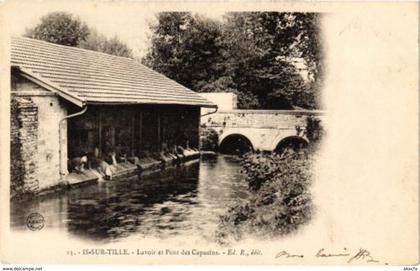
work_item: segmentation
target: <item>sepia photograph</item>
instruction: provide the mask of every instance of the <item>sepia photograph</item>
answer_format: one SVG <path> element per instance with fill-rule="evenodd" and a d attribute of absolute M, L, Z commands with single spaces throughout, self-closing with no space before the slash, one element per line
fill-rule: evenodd
<path fill-rule="evenodd" d="M 418 264 L 419 211 L 418 192 L 418 62 L 418 24 L 417 3 L 399 5 L 394 17 L 405 19 L 412 29 L 403 35 L 399 30 L 407 28 L 397 19 L 390 27 L 386 22 L 396 4 L 377 8 L 360 4 L 353 13 L 333 4 L 277 5 L 262 7 L 250 2 L 247 6 L 203 3 L 177 6 L 170 2 L 112 1 L 76 1 L 72 4 L 59 1 L 15 1 L 4 2 L 1 11 L 2 32 L 2 123 L 8 132 L 2 134 L 2 168 L 1 191 L 3 206 L 1 210 L 1 258 L 8 263 L 79 263 L 266 264 L 411 265 Z M 383 248 L 392 243 L 402 252 L 391 254 Z M 409 86 L 397 94 L 392 84 L 387 82 Z M 391 238 L 397 232 L 399 241 Z M 369 18 L 369 9 L 376 15 Z"/>
<path fill-rule="evenodd" d="M 155 15 L 155 21 L 150 24 L 150 39 L 146 54 L 140 59 L 135 59 L 132 50 L 116 36 L 110 39 L 91 29 L 75 15 L 64 12 L 53 12 L 41 17 L 39 24 L 27 29 L 23 37 L 13 37 L 11 45 L 11 187 L 11 229 L 27 228 L 28 220 L 37 227 L 43 217 L 48 217 L 52 227 L 61 228 L 77 236 L 105 241 L 116 238 L 137 238 L 146 235 L 160 237 L 199 235 L 220 243 L 252 232 L 270 236 L 286 234 L 309 222 L 313 212 L 309 187 L 311 182 L 311 162 L 323 132 L 321 122 L 324 112 L 319 109 L 318 100 L 321 83 L 321 48 L 318 23 L 320 15 L 312 13 L 251 12 L 233 12 L 225 14 L 218 20 L 186 12 L 163 12 Z"/>

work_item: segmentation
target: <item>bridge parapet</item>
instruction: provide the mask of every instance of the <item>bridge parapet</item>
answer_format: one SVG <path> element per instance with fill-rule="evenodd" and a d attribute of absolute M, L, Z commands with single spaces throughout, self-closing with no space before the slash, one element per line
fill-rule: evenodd
<path fill-rule="evenodd" d="M 325 113 L 322 111 L 300 110 L 230 110 L 228 111 L 222 111 L 202 117 L 202 123 L 209 127 L 223 127 L 258 128 L 262 128 L 267 129 L 271 128 L 278 129 L 283 129 L 294 128 L 297 126 L 305 127 L 306 123 L 306 118 L 309 116 L 318 116 L 322 117 Z"/>
<path fill-rule="evenodd" d="M 307 119 L 310 115 L 316 117 L 324 121 L 325 112 L 321 111 L 303 110 L 225 110 L 212 114 L 206 115 L 201 118 L 201 123 L 203 127 L 212 128 L 219 134 L 219 147 L 226 140 L 230 142 L 234 141 L 232 137 L 249 142 L 253 150 L 271 151 L 275 150 L 285 139 L 289 139 L 307 141 L 304 131 L 306 127 Z"/>

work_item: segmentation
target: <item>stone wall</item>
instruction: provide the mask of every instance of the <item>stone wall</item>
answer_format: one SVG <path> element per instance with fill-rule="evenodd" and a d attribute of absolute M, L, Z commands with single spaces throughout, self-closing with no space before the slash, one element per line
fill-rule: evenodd
<path fill-rule="evenodd" d="M 53 93 L 21 77 L 17 74 L 12 74 L 11 113 L 11 186 L 12 196 L 24 193 L 35 193 L 39 190 L 47 188 L 58 184 L 60 177 L 60 158 L 59 123 L 62 118 L 67 115 L 66 105 Z M 67 139 L 66 141 L 67 128 L 66 121 L 60 128 L 63 136 L 61 141 L 62 149 L 62 164 L 61 166 L 64 173 L 67 169 Z"/>
<path fill-rule="evenodd" d="M 220 111 L 214 114 L 209 115 L 202 117 L 202 124 L 208 127 L 239 127 L 262 128 L 293 128 L 297 125 L 304 127 L 306 124 L 306 119 L 309 113 L 296 111 L 297 112 L 287 111 L 256 110 L 233 110 L 231 111 Z"/>
<path fill-rule="evenodd" d="M 36 174 L 38 170 L 38 162 L 35 158 L 37 154 L 38 118 L 38 109 L 30 97 L 17 97 L 11 96 L 11 125 L 10 129 L 11 133 L 11 170 L 11 196 L 13 196 L 28 193 L 34 193 L 38 191 L 39 187 L 39 181 L 37 178 Z"/>
<path fill-rule="evenodd" d="M 44 96 L 37 96 L 31 97 L 38 108 L 38 150 L 37 154 L 38 168 L 38 178 L 40 181 L 40 188 L 42 189 L 57 185 L 60 179 L 60 153 L 61 155 L 61 170 L 63 174 L 67 174 L 67 125 L 65 120 L 59 128 L 60 120 L 62 119 L 68 114 L 66 109 L 57 96 L 52 96 L 46 95 Z M 60 142 L 59 137 L 61 133 L 61 151 L 59 146 Z M 62 132 L 58 132 L 60 128 Z"/>

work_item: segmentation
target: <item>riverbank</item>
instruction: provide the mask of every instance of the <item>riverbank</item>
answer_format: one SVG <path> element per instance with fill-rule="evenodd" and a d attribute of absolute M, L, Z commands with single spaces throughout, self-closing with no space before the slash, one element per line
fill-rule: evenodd
<path fill-rule="evenodd" d="M 248 186 L 249 195 L 246 199 L 242 199 L 232 206 L 220 219 L 219 227 L 216 234 L 218 244 L 228 244 L 242 239 L 246 236 L 252 235 L 261 238 L 272 238 L 287 235 L 297 230 L 310 221 L 314 213 L 314 209 L 310 187 L 313 181 L 313 166 L 315 159 L 315 154 L 307 151 L 286 153 L 282 155 L 258 153 L 247 154 L 240 162 L 245 173 L 245 180 Z"/>
<path fill-rule="evenodd" d="M 128 157 L 126 162 L 121 162 L 114 165 L 109 165 L 110 170 L 112 173 L 112 178 L 108 180 L 104 173 L 97 169 L 86 169 L 82 171 L 69 173 L 60 180 L 55 185 L 44 188 L 34 194 L 26 194 L 11 197 L 11 200 L 17 200 L 17 201 L 30 199 L 34 197 L 40 197 L 49 195 L 54 193 L 58 193 L 62 191 L 94 183 L 109 181 L 114 181 L 119 179 L 138 175 L 141 176 L 146 176 L 160 172 L 183 165 L 193 163 L 198 163 L 202 154 L 198 151 L 192 151 L 185 155 L 184 155 L 178 159 L 170 158 L 161 161 L 149 157 L 140 159 L 137 157 Z M 208 153 L 204 153 L 203 156 L 208 156 Z"/>

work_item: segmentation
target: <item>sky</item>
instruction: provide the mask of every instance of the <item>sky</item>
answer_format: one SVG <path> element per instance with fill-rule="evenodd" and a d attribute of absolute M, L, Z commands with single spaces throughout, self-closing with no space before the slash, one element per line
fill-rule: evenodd
<path fill-rule="evenodd" d="M 168 0 L 142 1 L 138 0 L 126 1 L 110 1 L 98 0 L 94 1 L 80 0 L 34 0 L 30 1 L 26 0 L 9 0 L 6 4 L 5 12 L 3 13 L 5 17 L 6 28 L 11 36 L 20 36 L 24 34 L 26 29 L 36 26 L 40 21 L 41 17 L 51 12 L 58 11 L 64 11 L 72 13 L 86 23 L 89 27 L 94 28 L 99 32 L 108 37 L 118 36 L 129 48 L 133 50 L 134 57 L 140 59 L 146 54 L 149 46 L 148 37 L 150 34 L 149 24 L 155 20 L 155 15 L 161 11 L 190 11 L 217 20 L 221 20 L 223 15 L 227 12 L 232 10 L 223 5 L 223 1 L 206 2 L 206 1 L 197 2 L 185 0 L 182 5 L 178 2 Z M 309 78 L 305 69 L 305 65 L 299 61 L 293 64 L 302 69 L 301 74 L 305 81 Z M 240 3 L 241 8 L 246 10 L 246 0 Z M 254 5 L 251 10 L 259 9 Z"/>
<path fill-rule="evenodd" d="M 123 3 L 115 1 L 102 2 L 60 1 L 49 2 L 39 1 L 15 1 L 7 3 L 11 11 L 5 13 L 7 25 L 11 36 L 19 36 L 23 34 L 26 28 L 30 28 L 36 25 L 40 22 L 40 18 L 50 12 L 59 11 L 66 11 L 78 16 L 81 20 L 86 22 L 88 26 L 96 29 L 107 37 L 111 37 L 116 35 L 132 49 L 135 57 L 141 57 L 146 53 L 148 45 L 148 36 L 150 33 L 148 25 L 155 19 L 155 15 L 165 4 L 157 2 L 151 3 L 144 3 L 137 1 Z M 224 11 L 215 9 L 196 9 L 195 12 L 214 19 L 221 18 Z"/>

